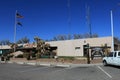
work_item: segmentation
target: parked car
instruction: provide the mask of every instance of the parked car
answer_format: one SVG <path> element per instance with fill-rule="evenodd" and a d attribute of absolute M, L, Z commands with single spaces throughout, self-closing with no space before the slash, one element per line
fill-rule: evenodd
<path fill-rule="evenodd" d="M 112 51 L 114 52 L 110 52 L 107 56 L 103 58 L 103 64 L 104 66 L 111 65 L 120 66 L 120 51 Z"/>

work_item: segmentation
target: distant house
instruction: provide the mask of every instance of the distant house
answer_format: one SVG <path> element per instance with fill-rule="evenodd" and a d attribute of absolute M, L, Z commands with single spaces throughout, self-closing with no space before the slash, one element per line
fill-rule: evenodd
<path fill-rule="evenodd" d="M 35 50 L 35 48 L 36 46 L 32 44 L 27 44 L 29 43 L 25 44 L 18 44 L 18 47 L 15 49 L 18 51 L 26 51 L 30 52 L 31 50 Z M 11 46 L 9 45 L 3 45 L 1 46 L 0 47 L 0 56 L 2 54 L 6 54 L 11 52 L 12 50 Z"/>
<path fill-rule="evenodd" d="M 10 52 L 11 48 L 10 46 L 6 45 L 2 46 L 0 46 L 0 55 L 6 53 Z"/>

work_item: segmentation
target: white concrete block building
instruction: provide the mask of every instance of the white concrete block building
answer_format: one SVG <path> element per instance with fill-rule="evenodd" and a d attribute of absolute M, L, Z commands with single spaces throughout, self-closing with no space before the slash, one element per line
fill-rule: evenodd
<path fill-rule="evenodd" d="M 81 39 L 71 40 L 55 41 L 45 42 L 48 43 L 49 43 L 51 47 L 52 50 L 55 51 L 57 56 L 74 56 L 72 57 L 77 56 L 86 56 L 87 53 L 86 52 L 87 48 L 86 50 L 86 45 L 89 44 L 90 48 L 89 50 L 90 54 L 93 54 L 98 52 L 103 54 L 103 52 L 99 51 L 95 52 L 95 50 L 100 50 L 105 47 L 106 44 L 108 46 L 106 47 L 110 50 L 111 50 L 112 38 L 113 37 L 100 37 L 98 38 L 93 38 Z M 6 45 L 2 46 L 0 46 L 0 54 L 1 54 L 7 51 L 8 49 L 8 52 L 11 48 L 10 46 Z M 29 48 L 29 51 L 31 48 L 31 50 L 36 47 L 37 46 L 35 46 L 32 44 L 25 44 L 23 45 L 24 47 L 22 49 L 24 48 L 25 49 Z"/>
<path fill-rule="evenodd" d="M 84 46 L 88 43 L 89 43 L 89 46 L 93 48 L 99 47 L 103 47 L 103 46 L 107 45 L 107 48 L 108 46 L 111 50 L 112 37 L 101 37 L 97 38 L 92 38 L 82 39 L 70 40 L 56 41 L 45 42 L 50 44 L 50 46 L 58 48 L 56 50 L 58 56 L 85 56 L 85 50 Z"/>

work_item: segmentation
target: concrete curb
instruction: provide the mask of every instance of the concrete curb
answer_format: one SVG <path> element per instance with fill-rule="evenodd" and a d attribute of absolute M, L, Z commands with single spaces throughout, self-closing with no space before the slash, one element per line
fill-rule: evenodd
<path fill-rule="evenodd" d="M 8 62 L 6 63 L 10 63 L 10 64 L 14 62 Z"/>
<path fill-rule="evenodd" d="M 68 67 L 71 67 L 71 65 L 62 64 L 58 64 L 54 67 L 66 67 L 64 68 Z"/>
<path fill-rule="evenodd" d="M 12 63 L 21 64 L 31 65 L 36 66 L 34 65 L 38 66 L 42 66 L 53 67 L 70 67 L 70 65 L 64 64 L 59 64 L 55 63 L 57 64 L 53 63 L 55 64 L 51 63 L 41 63 L 37 62 L 39 63 L 29 62 L 13 62 L 9 61 L 8 63 Z"/>
<path fill-rule="evenodd" d="M 8 63 L 12 63 L 21 64 L 31 65 L 36 66 L 41 66 L 54 67 L 67 67 L 65 68 L 72 67 L 84 67 L 97 66 L 101 66 L 102 64 L 103 63 L 93 64 L 68 64 L 54 63 L 43 63 L 37 62 L 39 63 L 35 62 L 13 62 L 9 61 Z"/>
<path fill-rule="evenodd" d="M 32 63 L 29 62 L 25 64 L 29 65 L 36 65 L 36 63 Z"/>
<path fill-rule="evenodd" d="M 38 65 L 43 66 L 45 66 L 50 67 L 51 65 L 52 64 L 42 63 Z"/>
<path fill-rule="evenodd" d="M 97 63 L 99 64 L 71 64 L 71 67 L 87 67 L 96 66 L 100 66 L 104 64 L 101 63 Z"/>
<path fill-rule="evenodd" d="M 24 64 L 24 62 L 16 62 L 14 63 L 20 64 Z"/>

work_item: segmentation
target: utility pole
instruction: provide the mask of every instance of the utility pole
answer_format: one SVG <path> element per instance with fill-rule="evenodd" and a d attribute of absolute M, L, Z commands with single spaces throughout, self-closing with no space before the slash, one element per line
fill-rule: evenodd
<path fill-rule="evenodd" d="M 86 5 L 86 16 L 87 24 L 89 28 L 89 37 L 92 38 L 91 26 L 90 19 L 90 15 L 89 6 Z M 87 46 L 88 47 L 87 50 L 87 64 L 90 64 L 90 57 L 89 50 L 90 48 L 88 43 Z"/>
<path fill-rule="evenodd" d="M 113 11 L 112 10 L 110 11 L 111 17 L 111 29 L 112 39 L 112 43 L 111 48 L 113 52 L 114 50 L 114 37 L 113 26 L 114 28 L 113 23 Z"/>
<path fill-rule="evenodd" d="M 90 64 L 90 60 L 89 49 L 90 48 L 88 42 L 87 45 L 87 64 Z"/>

